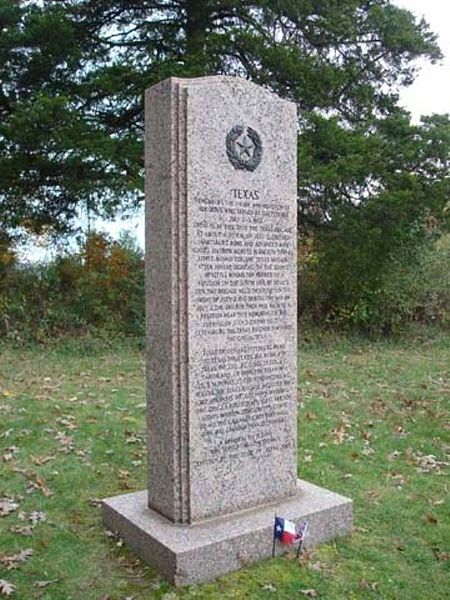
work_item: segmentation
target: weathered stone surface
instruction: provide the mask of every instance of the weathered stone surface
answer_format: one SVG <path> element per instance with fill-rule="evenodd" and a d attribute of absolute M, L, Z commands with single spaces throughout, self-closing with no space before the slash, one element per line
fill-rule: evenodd
<path fill-rule="evenodd" d="M 304 481 L 298 481 L 297 493 L 289 499 L 276 503 L 189 525 L 174 524 L 147 507 L 146 491 L 128 494 L 105 500 L 103 504 L 104 521 L 111 530 L 117 533 L 136 553 L 141 559 L 157 568 L 168 580 L 177 585 L 184 585 L 210 580 L 228 572 L 242 568 L 253 562 L 259 561 L 272 555 L 274 513 L 298 522 L 304 519 L 308 520 L 308 535 L 305 541 L 305 549 L 348 533 L 352 527 L 352 504 L 350 500 Z M 288 551 L 292 547 L 276 543 L 276 555 Z"/>
<path fill-rule="evenodd" d="M 297 383 L 296 292 L 296 107 L 262 88 L 238 78 L 212 77 L 191 80 L 170 79 L 150 89 L 147 95 L 148 151 L 147 155 L 148 207 L 148 303 L 149 505 L 175 522 L 193 522 L 270 502 L 294 494 L 296 478 L 296 389 Z"/>
<path fill-rule="evenodd" d="M 352 501 L 305 482 L 297 482 L 296 179 L 297 128 L 296 106 L 245 80 L 227 77 L 209 77 L 192 80 L 169 79 L 149 89 L 146 98 L 146 171 L 147 195 L 146 232 L 147 371 L 149 491 L 107 499 L 102 505 L 104 525 L 120 534 L 137 553 L 177 585 L 210 579 L 271 555 L 274 513 L 292 520 L 308 519 L 308 546 L 348 532 L 352 525 Z"/>

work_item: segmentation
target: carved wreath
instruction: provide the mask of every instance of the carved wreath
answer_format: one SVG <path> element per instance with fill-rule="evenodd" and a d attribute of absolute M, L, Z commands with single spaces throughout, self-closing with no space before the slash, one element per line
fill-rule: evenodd
<path fill-rule="evenodd" d="M 260 136 L 253 128 L 236 125 L 228 132 L 226 139 L 226 145 L 227 155 L 232 165 L 237 169 L 250 171 L 254 171 L 259 165 L 261 161 L 263 152 L 262 142 Z M 247 158 L 243 158 L 242 153 L 239 153 L 237 146 L 237 141 L 243 135 L 246 130 L 246 136 L 252 141 L 252 146 L 253 154 Z"/>

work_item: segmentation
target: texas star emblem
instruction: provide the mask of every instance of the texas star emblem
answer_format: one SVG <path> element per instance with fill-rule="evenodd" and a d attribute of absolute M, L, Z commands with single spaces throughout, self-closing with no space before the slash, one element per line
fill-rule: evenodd
<path fill-rule="evenodd" d="M 250 127 L 245 127 L 241 125 L 236 125 L 228 133 L 226 139 L 226 145 L 227 155 L 232 165 L 237 169 L 250 171 L 254 171 L 260 164 L 263 152 L 261 139 L 258 133 Z"/>

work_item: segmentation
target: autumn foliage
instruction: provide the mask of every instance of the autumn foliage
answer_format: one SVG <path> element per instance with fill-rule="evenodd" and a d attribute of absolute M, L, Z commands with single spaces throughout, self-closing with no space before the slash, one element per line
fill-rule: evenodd
<path fill-rule="evenodd" d="M 0 307 L 1 311 L 0 336 L 18 342 L 29 341 L 44 341 L 64 335 L 80 335 L 88 332 L 133 335 L 143 335 L 144 311 L 144 278 L 143 255 L 130 237 L 125 236 L 119 241 L 114 241 L 104 234 L 92 232 L 76 252 L 57 257 L 51 263 L 19 265 L 11 250 L 4 248 L 0 253 L 0 268 L 3 276 L 0 291 Z"/>

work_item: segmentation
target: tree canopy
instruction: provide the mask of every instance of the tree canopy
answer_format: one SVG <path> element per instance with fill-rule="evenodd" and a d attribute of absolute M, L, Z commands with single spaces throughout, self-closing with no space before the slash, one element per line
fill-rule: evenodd
<path fill-rule="evenodd" d="M 411 84 L 415 76 L 415 58 L 439 59 L 441 53 L 427 24 L 387 0 L 67 0 L 0 1 L 0 117 L 0 216 L 3 227 L 26 227 L 38 232 L 49 228 L 60 232 L 72 228 L 79 206 L 88 206 L 95 214 L 109 216 L 133 206 L 143 198 L 143 90 L 166 77 L 223 74 L 243 76 L 296 102 L 299 109 L 299 188 L 301 223 L 314 228 L 335 223 L 339 213 L 378 197 L 411 176 L 411 161 L 418 165 L 414 175 L 429 178 L 419 163 L 434 147 L 425 147 L 411 156 L 415 130 L 397 104 L 399 86 Z M 416 134 L 421 138 L 438 134 L 446 124 L 441 120 L 428 121 Z"/>
<path fill-rule="evenodd" d="M 420 124 L 412 125 L 410 115 L 398 105 L 399 90 L 415 81 L 417 58 L 437 61 L 441 56 L 437 40 L 425 21 L 385 0 L 75 0 L 0 0 L 0 242 L 7 248 L 12 234 L 19 231 L 66 233 L 76 230 L 81 209 L 106 219 L 139 205 L 143 197 L 143 90 L 169 76 L 233 75 L 247 78 L 298 104 L 299 156 L 298 200 L 302 301 L 318 306 L 317 316 L 321 319 L 337 313 L 365 316 L 379 295 L 392 265 L 415 259 L 422 246 L 448 230 L 450 215 L 450 123 L 448 115 L 425 116 Z"/>

